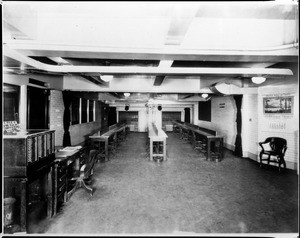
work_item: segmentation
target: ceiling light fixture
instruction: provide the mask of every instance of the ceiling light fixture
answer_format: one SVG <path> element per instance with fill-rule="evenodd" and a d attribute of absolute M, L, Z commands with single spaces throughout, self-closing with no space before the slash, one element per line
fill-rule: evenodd
<path fill-rule="evenodd" d="M 252 82 L 256 84 L 260 84 L 266 81 L 266 78 L 264 77 L 258 76 L 260 77 L 252 77 Z"/>
<path fill-rule="evenodd" d="M 204 98 L 207 98 L 208 96 L 208 94 L 207 93 L 203 93 L 201 96 Z"/>
<path fill-rule="evenodd" d="M 129 97 L 130 95 L 130 93 L 124 93 L 125 98 L 126 97 Z"/>
<path fill-rule="evenodd" d="M 101 75 L 100 77 L 103 81 L 108 82 L 109 82 L 113 79 L 113 75 Z"/>

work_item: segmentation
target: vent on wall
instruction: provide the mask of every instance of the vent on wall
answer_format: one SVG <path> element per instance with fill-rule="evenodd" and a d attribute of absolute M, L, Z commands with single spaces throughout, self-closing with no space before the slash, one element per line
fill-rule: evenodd
<path fill-rule="evenodd" d="M 29 79 L 29 83 L 32 84 L 44 87 L 47 87 L 48 85 L 48 83 L 45 83 L 45 82 L 30 78 Z"/>

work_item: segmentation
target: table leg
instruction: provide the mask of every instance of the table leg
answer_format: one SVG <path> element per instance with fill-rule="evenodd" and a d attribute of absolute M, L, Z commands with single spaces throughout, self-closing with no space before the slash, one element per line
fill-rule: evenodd
<path fill-rule="evenodd" d="M 220 147 L 221 153 L 221 159 L 223 159 L 223 138 L 220 138 L 220 145 L 221 149 Z"/>
<path fill-rule="evenodd" d="M 209 139 L 207 139 L 207 160 L 211 158 L 211 140 Z"/>
<path fill-rule="evenodd" d="M 166 160 L 167 159 L 166 154 L 166 139 L 164 139 L 163 144 L 163 159 Z"/>
<path fill-rule="evenodd" d="M 106 139 L 105 142 L 105 157 L 108 162 L 109 160 L 108 147 L 108 139 Z"/>
<path fill-rule="evenodd" d="M 57 187 L 58 182 L 57 179 L 57 173 L 58 163 L 55 163 L 54 168 L 54 180 L 53 178 L 54 182 L 53 180 L 54 184 L 54 194 L 53 209 L 53 217 L 57 212 Z"/>
<path fill-rule="evenodd" d="M 153 141 L 154 140 L 150 139 L 150 161 L 154 160 L 153 159 Z"/>

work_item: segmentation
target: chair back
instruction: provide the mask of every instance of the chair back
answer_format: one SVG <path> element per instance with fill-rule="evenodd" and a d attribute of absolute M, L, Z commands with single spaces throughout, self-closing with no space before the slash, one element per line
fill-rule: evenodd
<path fill-rule="evenodd" d="M 84 177 L 88 177 L 92 175 L 96 157 L 98 153 L 98 151 L 94 149 L 92 150 L 90 150 L 89 155 L 87 159 L 85 165 L 86 163 L 86 166 L 84 170 Z"/>
<path fill-rule="evenodd" d="M 285 152 L 287 148 L 287 143 L 286 139 L 285 139 L 278 137 L 268 137 L 265 141 L 265 143 L 269 143 L 272 150 L 274 152 L 278 154 L 284 155 Z"/>
<path fill-rule="evenodd" d="M 196 144 L 196 139 L 197 141 L 196 137 L 196 133 L 192 130 L 191 131 L 191 136 L 192 134 L 191 141 L 193 146 L 197 145 Z"/>

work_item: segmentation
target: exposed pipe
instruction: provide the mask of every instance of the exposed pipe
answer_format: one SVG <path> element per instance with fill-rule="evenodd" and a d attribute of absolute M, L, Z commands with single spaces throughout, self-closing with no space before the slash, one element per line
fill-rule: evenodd
<path fill-rule="evenodd" d="M 79 49 L 83 49 L 83 46 L 79 45 L 60 45 L 48 43 L 49 44 L 41 43 L 37 41 L 31 41 L 31 42 L 19 40 L 15 40 L 11 41 L 7 41 L 6 44 L 10 45 L 13 49 L 28 50 L 32 49 L 32 44 L 38 50 L 44 50 L 40 47 L 46 45 L 51 48 L 53 46 L 57 49 L 66 50 L 66 48 L 71 47 L 75 52 Z M 238 51 L 242 52 L 249 51 L 273 51 L 292 48 L 297 48 L 299 44 L 295 36 L 294 42 L 292 43 L 275 46 L 271 47 L 253 48 L 234 49 L 218 48 L 210 49 L 206 48 L 188 49 L 184 49 L 187 51 L 193 50 L 208 51 Z M 122 50 L 135 53 L 139 53 L 141 52 L 147 54 L 149 49 L 145 48 L 129 48 L 109 47 L 102 47 L 90 45 L 91 46 L 86 46 L 86 50 L 83 51 L 89 50 L 96 49 L 95 51 L 100 48 L 104 52 L 109 51 L 115 53 L 119 52 Z M 172 52 L 172 51 L 177 51 L 176 48 L 167 48 L 165 53 L 173 53 L 177 54 L 180 52 Z M 153 53 L 153 50 L 156 52 L 155 50 L 164 51 L 164 49 L 159 49 L 155 48 L 155 49 L 150 49 Z M 296 22 L 295 27 L 297 27 L 297 19 Z"/>
<path fill-rule="evenodd" d="M 41 70 L 52 72 L 61 73 L 90 73 L 113 74 L 133 74 L 156 75 L 214 75 L 237 76 L 241 75 L 246 76 L 268 75 L 277 76 L 289 76 L 294 74 L 290 69 L 270 68 L 207 68 L 173 67 L 168 68 L 152 67 L 139 67 L 99 66 L 85 66 L 55 65 L 57 66 L 42 63 L 8 48 L 7 46 L 4 46 L 4 55 L 11 58 Z"/>
<path fill-rule="evenodd" d="M 269 47 L 260 48 L 254 49 L 248 48 L 250 49 L 209 49 L 209 51 L 221 51 L 219 50 L 226 51 L 273 51 L 287 49 L 293 48 L 297 48 L 298 46 L 298 42 L 294 42 L 294 43 L 282 45 L 281 46 Z"/>

